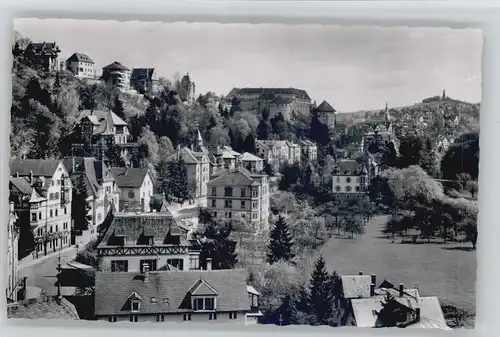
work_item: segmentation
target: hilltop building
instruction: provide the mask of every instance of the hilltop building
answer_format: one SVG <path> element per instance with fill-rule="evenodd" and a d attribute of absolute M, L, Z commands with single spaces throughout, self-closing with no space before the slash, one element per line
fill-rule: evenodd
<path fill-rule="evenodd" d="M 156 73 L 155 68 L 133 68 L 130 79 L 131 87 L 137 91 L 141 93 L 148 92 L 155 92 L 158 88 L 158 78 Z"/>
<path fill-rule="evenodd" d="M 196 100 L 196 87 L 195 83 L 191 80 L 189 73 L 188 73 L 181 79 L 180 84 L 179 93 L 178 93 L 181 100 L 186 103 L 191 104 Z"/>
<path fill-rule="evenodd" d="M 95 73 L 95 64 L 90 57 L 85 54 L 79 53 L 74 53 L 67 59 L 65 65 L 65 69 L 71 71 L 75 77 L 80 78 L 95 78 L 96 74 Z"/>
<path fill-rule="evenodd" d="M 128 90 L 130 87 L 130 77 L 131 73 L 130 69 L 126 67 L 118 61 L 114 61 L 114 62 L 102 68 L 102 74 L 101 78 L 107 85 L 111 86 L 116 87 L 122 90 Z"/>
<path fill-rule="evenodd" d="M 281 112 L 286 119 L 290 119 L 294 114 L 310 114 L 311 99 L 305 90 L 293 88 L 233 88 L 226 97 L 227 102 L 231 102 L 234 98 L 238 101 L 242 110 L 256 110 L 260 113 L 266 108 L 268 108 L 270 113 L 270 118 Z"/>
<path fill-rule="evenodd" d="M 18 226 L 30 226 L 35 238 L 35 253 L 33 257 L 37 258 L 41 255 L 45 255 L 71 245 L 71 212 L 72 184 L 67 171 L 60 160 L 27 159 L 29 160 L 11 160 L 10 165 L 11 176 L 9 185 L 10 199 L 14 204 L 15 212 L 18 218 Z"/>
<path fill-rule="evenodd" d="M 56 71 L 59 69 L 59 65 L 58 56 L 61 51 L 55 42 L 42 42 L 40 43 L 29 43 L 26 49 L 26 54 L 32 56 L 34 59 L 34 63 L 39 66 L 46 71 Z"/>
<path fill-rule="evenodd" d="M 330 130 L 335 130 L 336 126 L 336 111 L 325 99 L 319 106 L 314 109 L 317 114 L 319 119 L 323 124 L 327 125 Z"/>

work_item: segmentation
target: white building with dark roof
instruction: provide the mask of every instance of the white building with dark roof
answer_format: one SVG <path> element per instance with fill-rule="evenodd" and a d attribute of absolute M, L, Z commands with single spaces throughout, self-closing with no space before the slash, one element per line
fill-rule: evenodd
<path fill-rule="evenodd" d="M 260 173 L 263 169 L 264 164 L 264 160 L 261 158 L 253 154 L 248 152 L 244 152 L 239 158 L 244 168 L 245 168 L 251 172 L 256 173 Z"/>
<path fill-rule="evenodd" d="M 246 278 L 248 273 L 245 269 L 233 269 L 229 270 L 210 270 L 185 272 L 173 271 L 165 271 L 153 272 L 145 269 L 142 273 L 106 272 L 96 273 L 95 312 L 98 319 L 113 322 L 121 321 L 138 322 L 156 322 L 160 324 L 171 322 L 189 322 L 232 323 L 241 325 L 256 324 L 258 316 L 262 316 L 259 310 L 259 293 L 252 287 L 247 286 Z"/>
<path fill-rule="evenodd" d="M 179 226 L 170 212 L 155 212 L 153 213 L 116 213 L 109 216 L 101 226 L 97 249 L 97 253 L 99 260 L 99 269 L 103 271 L 120 272 L 143 272 L 145 263 L 149 266 L 149 271 L 164 270 L 194 270 L 199 269 L 199 259 L 200 247 L 198 241 L 191 239 L 188 234 L 188 230 Z"/>
<path fill-rule="evenodd" d="M 10 165 L 11 175 L 9 187 L 10 191 L 10 200 L 14 202 L 15 211 L 18 218 L 19 226 L 29 226 L 35 237 L 35 257 L 45 255 L 71 245 L 71 211 L 72 183 L 62 161 L 56 160 L 26 159 L 28 160 L 11 160 Z"/>
<path fill-rule="evenodd" d="M 146 168 L 113 167 L 109 170 L 115 181 L 120 193 L 119 211 L 130 211 L 151 212 L 151 198 L 154 192 L 154 181 L 150 171 Z"/>
<path fill-rule="evenodd" d="M 236 169 L 215 174 L 207 184 L 209 193 L 207 199 L 207 208 L 215 217 L 228 218 L 228 219 L 239 216 L 248 220 L 255 231 L 263 230 L 268 228 L 269 220 L 269 183 L 266 175 L 252 173 L 244 168 L 238 166 Z"/>
<path fill-rule="evenodd" d="M 342 159 L 334 166 L 332 173 L 332 192 L 338 196 L 348 198 L 353 197 L 361 197 L 366 196 L 368 185 L 368 174 L 364 166 L 351 159 Z"/>
<path fill-rule="evenodd" d="M 95 78 L 96 74 L 95 73 L 95 64 L 93 60 L 87 55 L 82 53 L 74 53 L 67 59 L 65 64 L 65 68 L 73 73 L 75 77 L 82 78 Z"/>

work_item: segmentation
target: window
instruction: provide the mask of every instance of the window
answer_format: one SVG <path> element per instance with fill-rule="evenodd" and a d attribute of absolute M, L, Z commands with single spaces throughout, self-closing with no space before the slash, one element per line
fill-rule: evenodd
<path fill-rule="evenodd" d="M 173 258 L 175 259 L 167 259 L 167 264 L 169 264 L 174 267 L 180 270 L 184 270 L 183 266 L 184 260 L 182 259 L 177 259 Z"/>
<path fill-rule="evenodd" d="M 228 218 L 232 218 L 232 212 L 225 212 L 225 217 Z"/>
<path fill-rule="evenodd" d="M 55 209 L 55 215 L 57 218 L 58 214 L 58 209 Z"/>
<path fill-rule="evenodd" d="M 111 271 L 114 272 L 121 272 L 119 271 L 127 272 L 128 270 L 128 261 L 126 260 L 115 260 L 111 261 Z"/>
<path fill-rule="evenodd" d="M 252 203 L 252 208 L 254 209 L 258 207 L 258 203 L 255 201 L 253 202 Z"/>
<path fill-rule="evenodd" d="M 193 310 L 197 311 L 202 310 L 210 311 L 215 310 L 215 298 L 213 297 L 197 297 L 193 299 Z"/>
<path fill-rule="evenodd" d="M 50 233 L 54 232 L 53 231 L 53 226 L 50 226 L 49 234 Z"/>
<path fill-rule="evenodd" d="M 129 318 L 130 322 L 138 322 L 138 315 L 131 315 Z"/>
<path fill-rule="evenodd" d="M 56 224 L 55 229 L 56 232 L 58 232 L 58 224 Z"/>
<path fill-rule="evenodd" d="M 237 312 L 230 312 L 229 315 L 229 319 L 237 319 Z"/>
<path fill-rule="evenodd" d="M 253 294 L 252 295 L 252 307 L 257 307 L 258 305 L 258 296 Z"/>
<path fill-rule="evenodd" d="M 67 207 L 64 207 L 64 214 L 67 214 Z"/>
<path fill-rule="evenodd" d="M 241 190 L 241 197 L 246 197 L 246 190 L 247 189 L 243 188 Z"/>
<path fill-rule="evenodd" d="M 129 199 L 133 199 L 135 197 L 135 193 L 134 190 L 129 190 L 128 195 Z"/>
<path fill-rule="evenodd" d="M 54 193 L 49 193 L 49 200 L 53 200 L 54 198 Z"/>
<path fill-rule="evenodd" d="M 351 178 L 349 177 L 347 177 L 346 180 L 347 183 L 350 183 L 351 182 Z"/>
<path fill-rule="evenodd" d="M 156 321 L 159 322 L 159 321 L 163 322 L 165 318 L 164 314 L 157 314 L 156 317 Z"/>
<path fill-rule="evenodd" d="M 213 208 L 217 207 L 216 206 L 216 200 L 212 200 L 212 204 L 211 202 Z"/>
<path fill-rule="evenodd" d="M 212 196 L 216 196 L 217 195 L 216 191 L 216 187 L 212 187 L 211 191 L 212 189 Z"/>
<path fill-rule="evenodd" d="M 335 188 L 336 191 L 339 192 L 341 191 L 341 188 L 338 184 Z"/>
<path fill-rule="evenodd" d="M 252 219 L 257 219 L 258 217 L 257 213 L 252 213 Z"/>
<path fill-rule="evenodd" d="M 55 195 L 55 200 L 59 200 L 59 192 L 56 192 Z"/>
<path fill-rule="evenodd" d="M 217 320 L 217 314 L 215 313 L 210 313 L 209 316 L 209 320 Z"/>
<path fill-rule="evenodd" d="M 109 322 L 116 322 L 117 321 L 117 317 L 115 316 L 109 316 L 108 319 Z"/>
<path fill-rule="evenodd" d="M 241 201 L 241 209 L 245 209 L 246 207 L 246 202 L 245 201 Z"/>
<path fill-rule="evenodd" d="M 232 200 L 225 200 L 225 208 L 232 208 Z"/>
<path fill-rule="evenodd" d="M 258 195 L 258 190 L 256 189 L 252 189 L 252 197 L 257 197 Z"/>
<path fill-rule="evenodd" d="M 37 214 L 36 213 L 32 213 L 32 221 L 37 221 Z"/>
<path fill-rule="evenodd" d="M 233 195 L 233 188 L 231 187 L 225 187 L 224 194 L 227 197 L 232 197 Z"/>
<path fill-rule="evenodd" d="M 183 320 L 186 321 L 191 321 L 191 314 L 184 314 L 183 316 Z"/>
<path fill-rule="evenodd" d="M 49 213 L 51 218 L 52 216 L 53 218 L 53 210 L 51 209 Z"/>
<path fill-rule="evenodd" d="M 154 259 L 146 259 L 144 260 L 140 260 L 140 272 L 143 273 L 144 271 L 144 266 L 146 263 L 149 267 L 149 271 L 156 271 L 157 269 L 157 261 Z"/>
<path fill-rule="evenodd" d="M 355 187 L 356 192 L 359 192 L 360 191 L 360 187 L 358 186 Z"/>
<path fill-rule="evenodd" d="M 351 192 L 352 189 L 351 186 L 346 186 L 345 189 L 347 192 Z"/>
<path fill-rule="evenodd" d="M 140 302 L 136 300 L 135 300 L 131 302 L 131 311 L 139 311 L 140 309 Z"/>
<path fill-rule="evenodd" d="M 196 256 L 191 256 L 189 257 L 190 269 L 194 270 L 199 269 L 199 258 Z"/>
<path fill-rule="evenodd" d="M 39 218 L 41 221 L 42 217 L 42 213 L 40 210 L 39 215 L 38 219 Z"/>

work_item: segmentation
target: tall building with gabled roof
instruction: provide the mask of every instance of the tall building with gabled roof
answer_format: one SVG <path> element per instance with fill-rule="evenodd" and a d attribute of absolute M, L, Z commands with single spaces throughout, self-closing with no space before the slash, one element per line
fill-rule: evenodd
<path fill-rule="evenodd" d="M 336 125 L 336 111 L 325 99 L 319 106 L 315 108 L 316 113 L 317 113 L 319 118 L 324 124 L 328 125 L 329 129 L 334 130 Z"/>
<path fill-rule="evenodd" d="M 95 64 L 93 60 L 86 54 L 74 52 L 67 60 L 65 65 L 67 70 L 71 71 L 75 77 L 82 78 L 95 78 Z"/>
<path fill-rule="evenodd" d="M 236 169 L 224 172 L 214 175 L 208 183 L 207 209 L 216 217 L 231 219 L 239 216 L 249 221 L 255 231 L 263 230 L 268 228 L 269 220 L 269 183 L 266 175 L 252 173 L 244 168 L 238 166 Z"/>
<path fill-rule="evenodd" d="M 102 68 L 102 74 L 101 78 L 106 84 L 117 87 L 123 90 L 128 90 L 130 87 L 130 77 L 131 73 L 130 69 L 125 66 L 118 61 L 114 61 L 114 62 Z"/>

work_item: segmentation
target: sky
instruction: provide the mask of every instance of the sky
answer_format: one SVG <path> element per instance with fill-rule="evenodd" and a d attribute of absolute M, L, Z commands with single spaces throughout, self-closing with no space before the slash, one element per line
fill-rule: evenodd
<path fill-rule="evenodd" d="M 234 87 L 293 87 L 306 90 L 316 103 L 326 100 L 340 112 L 385 108 L 385 103 L 394 107 L 416 103 L 423 98 L 441 94 L 444 88 L 449 97 L 476 103 L 481 101 L 481 69 L 482 35 L 481 30 L 440 28 L 310 25 L 190 23 L 129 22 L 63 19 L 30 19 L 14 19 L 14 30 L 36 42 L 56 42 L 61 48 L 60 60 L 66 59 L 74 52 L 86 53 L 94 62 L 99 75 L 103 66 L 117 60 L 129 68 L 155 67 L 158 75 L 171 78 L 177 71 L 181 76 L 188 72 L 196 85 L 197 94 L 212 91 L 218 94 L 226 94 Z"/>

